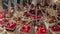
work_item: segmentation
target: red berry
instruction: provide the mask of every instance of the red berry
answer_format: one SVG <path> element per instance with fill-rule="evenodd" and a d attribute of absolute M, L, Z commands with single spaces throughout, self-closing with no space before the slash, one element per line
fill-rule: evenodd
<path fill-rule="evenodd" d="M 4 15 L 0 14 L 0 19 L 4 17 L 2 16 Z"/>
<path fill-rule="evenodd" d="M 21 27 L 20 31 L 23 30 L 23 31 L 28 33 L 30 29 L 30 27 L 28 26 L 22 26 L 22 29 Z"/>
<path fill-rule="evenodd" d="M 20 31 L 23 31 L 24 33 L 25 27 L 23 25 L 21 28 L 20 26 Z"/>
<path fill-rule="evenodd" d="M 37 19 L 37 16 L 31 16 L 35 19 Z"/>
<path fill-rule="evenodd" d="M 24 30 L 25 28 L 23 25 L 22 29 Z"/>
<path fill-rule="evenodd" d="M 16 23 L 11 22 L 13 23 L 9 23 L 6 25 L 6 29 L 7 28 L 13 29 L 16 25 Z"/>
<path fill-rule="evenodd" d="M 37 19 L 41 19 L 42 16 L 37 16 Z"/>
<path fill-rule="evenodd" d="M 59 26 L 55 26 L 50 29 L 53 31 L 60 31 L 60 27 Z"/>
<path fill-rule="evenodd" d="M 13 28 L 17 25 L 16 24 L 14 21 L 11 25 L 10 23 L 11 26 L 9 27 Z"/>
<path fill-rule="evenodd" d="M 25 26 L 25 32 L 29 32 L 30 28 L 29 26 Z"/>
<path fill-rule="evenodd" d="M 4 24 L 3 23 L 3 21 L 0 21 L 0 25 Z"/>
<path fill-rule="evenodd" d="M 46 33 L 46 29 L 41 27 L 37 29 L 39 30 L 38 31 L 42 33 Z"/>
<path fill-rule="evenodd" d="M 4 17 L 3 21 L 6 22 L 10 21 L 6 18 L 6 20 Z"/>

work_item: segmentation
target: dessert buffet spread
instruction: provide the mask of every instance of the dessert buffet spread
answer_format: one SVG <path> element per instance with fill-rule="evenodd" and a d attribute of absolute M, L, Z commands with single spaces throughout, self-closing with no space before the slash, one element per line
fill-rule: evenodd
<path fill-rule="evenodd" d="M 57 1 L 55 1 L 53 2 L 49 0 L 51 2 L 49 2 L 45 0 L 44 1 L 42 1 L 43 3 L 41 4 L 41 3 L 38 3 L 38 2 L 35 4 L 35 3 L 33 3 L 34 2 L 34 0 L 32 1 L 32 3 L 29 4 L 27 3 L 27 5 L 25 6 L 21 4 L 21 6 L 18 3 L 16 3 L 16 0 L 14 0 L 15 2 L 12 3 L 14 4 L 14 7 L 11 7 L 11 3 L 10 3 L 10 0 L 9 0 L 9 2 L 8 2 L 8 9 L 2 9 L 2 12 L 0 12 L 0 32 L 1 32 L 1 34 L 60 34 L 60 8 L 59 8 L 60 6 L 58 4 L 56 4 L 57 3 Z M 44 2 L 46 2 L 45 4 Z M 40 2 L 42 2 L 40 1 Z M 21 1 L 22 2 L 22 1 Z M 36 1 L 35 1 L 36 2 Z M 59 2 L 58 2 L 59 3 Z M 16 3 L 16 4 L 15 3 Z M 18 6 L 19 5 L 19 6 Z"/>

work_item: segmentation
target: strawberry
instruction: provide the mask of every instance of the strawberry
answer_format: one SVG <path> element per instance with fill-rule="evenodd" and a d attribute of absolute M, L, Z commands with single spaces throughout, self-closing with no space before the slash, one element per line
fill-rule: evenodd
<path fill-rule="evenodd" d="M 4 17 L 2 16 L 4 15 L 0 14 L 0 19 Z"/>

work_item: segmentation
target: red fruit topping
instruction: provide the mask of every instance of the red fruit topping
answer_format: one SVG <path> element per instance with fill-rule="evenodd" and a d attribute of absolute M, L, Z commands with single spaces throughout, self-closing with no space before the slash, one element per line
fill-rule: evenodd
<path fill-rule="evenodd" d="M 39 28 L 38 29 L 36 33 L 37 34 L 47 34 L 46 29 L 41 27 Z"/>
<path fill-rule="evenodd" d="M 29 26 L 25 26 L 25 31 L 28 32 L 29 32 L 30 28 Z"/>
<path fill-rule="evenodd" d="M 52 26 L 54 27 L 50 27 L 52 31 L 54 31 L 58 32 L 59 31 L 60 33 L 60 27 L 58 26 Z"/>
<path fill-rule="evenodd" d="M 37 16 L 37 19 L 41 19 L 42 16 Z"/>
<path fill-rule="evenodd" d="M 28 33 L 30 29 L 30 27 L 28 26 L 23 26 L 22 29 L 19 30 L 23 30 L 23 31 Z"/>
<path fill-rule="evenodd" d="M 37 19 L 37 16 L 31 16 L 35 19 Z"/>
<path fill-rule="evenodd" d="M 3 23 L 3 21 L 0 21 L 0 25 L 4 24 Z"/>
<path fill-rule="evenodd" d="M 46 29 L 41 27 L 37 29 L 39 30 L 38 31 L 42 33 L 46 33 Z"/>
<path fill-rule="evenodd" d="M 2 16 L 4 15 L 0 14 L 0 19 L 4 17 Z"/>
<path fill-rule="evenodd" d="M 4 18 L 3 20 L 4 22 L 8 22 L 9 20 Z"/>
<path fill-rule="evenodd" d="M 12 29 L 16 26 L 16 23 L 14 22 L 10 23 L 12 24 L 9 23 L 4 27 Z"/>

